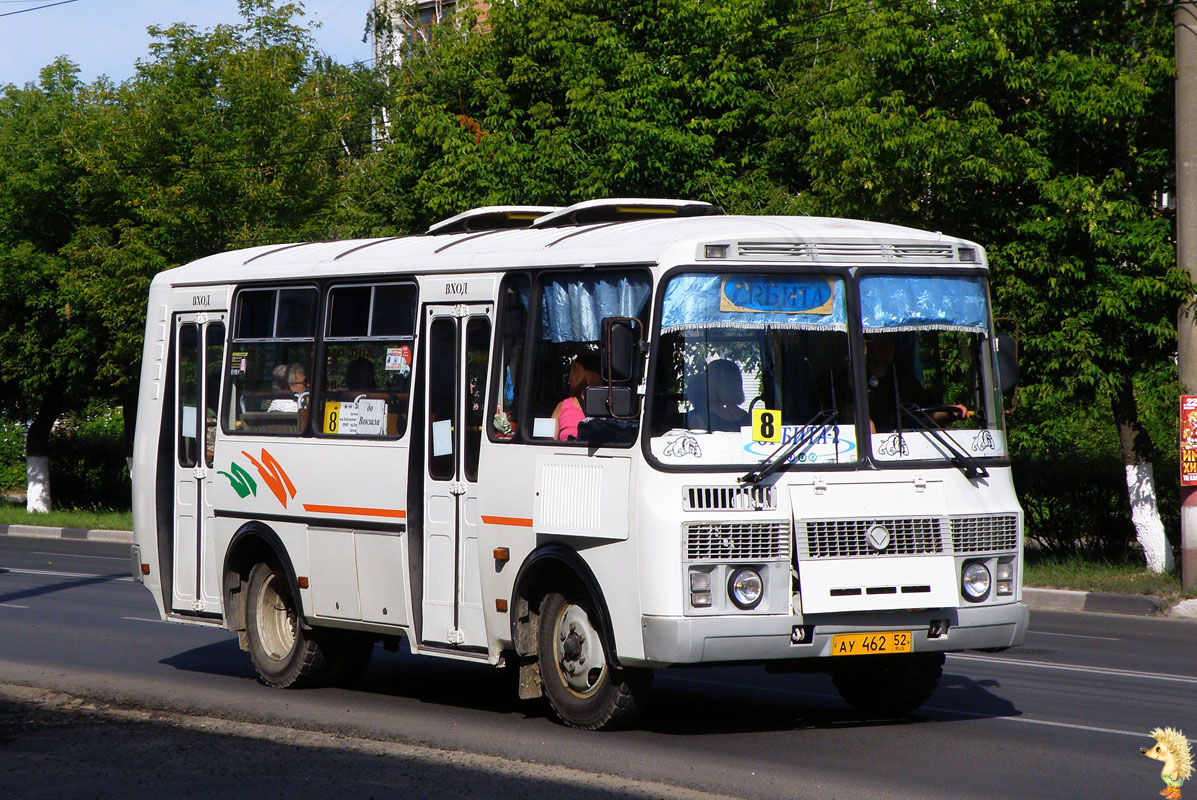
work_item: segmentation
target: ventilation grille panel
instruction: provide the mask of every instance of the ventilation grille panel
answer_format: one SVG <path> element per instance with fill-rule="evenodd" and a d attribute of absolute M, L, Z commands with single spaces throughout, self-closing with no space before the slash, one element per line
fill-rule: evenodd
<path fill-rule="evenodd" d="M 871 556 L 900 556 L 940 554 L 946 552 L 939 518 L 908 518 L 904 519 L 884 519 L 809 521 L 805 522 L 806 558 L 833 558 Z M 888 546 L 879 552 L 869 545 L 867 531 L 875 525 L 883 525 L 890 534 Z"/>
<path fill-rule="evenodd" d="M 683 506 L 685 511 L 743 511 L 774 510 L 776 505 L 773 487 L 751 486 L 696 486 L 683 488 Z"/>
<path fill-rule="evenodd" d="M 738 257 L 751 258 L 779 258 L 832 261 L 877 261 L 910 260 L 956 262 L 957 256 L 952 246 L 945 243 L 905 243 L 901 244 L 851 241 L 841 242 L 745 241 L 737 243 Z"/>
<path fill-rule="evenodd" d="M 746 523 L 690 523 L 684 526 L 687 561 L 753 561 L 790 560 L 790 524 L 784 521 Z"/>
<path fill-rule="evenodd" d="M 1016 515 L 994 515 L 985 516 L 951 517 L 951 531 L 953 548 L 956 553 L 979 553 L 983 552 L 1017 550 L 1019 534 L 1018 519 Z"/>

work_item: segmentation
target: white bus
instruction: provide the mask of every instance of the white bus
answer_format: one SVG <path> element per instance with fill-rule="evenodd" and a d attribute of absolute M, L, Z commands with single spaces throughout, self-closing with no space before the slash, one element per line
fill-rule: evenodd
<path fill-rule="evenodd" d="M 903 715 L 924 703 L 938 682 L 945 652 L 1019 646 L 1029 618 L 1021 599 L 1022 513 L 1013 489 L 1003 423 L 1001 376 L 1012 377 L 1011 346 L 994 335 L 984 249 L 968 241 L 896 226 L 841 219 L 731 216 L 698 202 L 616 198 L 562 208 L 488 207 L 454 216 L 419 236 L 268 246 L 216 255 L 158 274 L 150 289 L 135 443 L 133 568 L 167 619 L 236 631 L 263 682 L 277 688 L 343 681 L 362 670 L 376 645 L 518 669 L 521 698 L 544 697 L 566 725 L 595 729 L 630 725 L 642 708 L 654 669 L 683 665 L 756 663 L 777 671 L 828 671 L 844 699 L 865 711 Z"/>

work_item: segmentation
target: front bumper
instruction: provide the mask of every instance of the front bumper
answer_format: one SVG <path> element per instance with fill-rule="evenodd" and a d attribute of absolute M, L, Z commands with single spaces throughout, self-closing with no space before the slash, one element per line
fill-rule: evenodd
<path fill-rule="evenodd" d="M 1002 648 L 1016 646 L 1024 641 L 1030 612 L 1024 603 L 1006 603 L 998 605 L 892 612 L 862 612 L 800 616 L 782 615 L 737 615 L 694 617 L 642 616 L 645 662 L 658 665 L 724 662 L 785 660 L 830 656 L 833 634 L 901 630 L 911 631 L 914 652 Z M 792 634 L 796 626 L 813 626 L 813 635 L 807 643 L 792 644 Z M 929 633 L 932 622 L 947 620 L 947 632 L 933 639 Z"/>

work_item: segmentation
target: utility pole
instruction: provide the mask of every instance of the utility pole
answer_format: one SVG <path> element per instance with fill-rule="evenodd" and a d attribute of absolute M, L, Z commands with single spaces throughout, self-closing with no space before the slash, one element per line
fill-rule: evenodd
<path fill-rule="evenodd" d="M 1177 0 L 1175 7 L 1175 61 L 1176 65 L 1175 108 L 1177 226 L 1177 263 L 1197 284 L 1197 0 Z M 1180 309 L 1178 317 L 1178 373 L 1182 393 L 1197 395 L 1197 301 L 1191 301 Z M 1185 588 L 1197 587 L 1197 487 L 1181 486 L 1181 558 L 1182 582 Z"/>

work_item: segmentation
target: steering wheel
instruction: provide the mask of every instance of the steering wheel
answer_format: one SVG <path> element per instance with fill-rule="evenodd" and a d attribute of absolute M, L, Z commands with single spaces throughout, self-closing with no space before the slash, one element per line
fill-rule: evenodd
<path fill-rule="evenodd" d="M 960 407 L 953 405 L 937 405 L 920 408 L 919 412 L 924 414 L 931 415 L 939 413 L 948 413 L 951 417 L 951 421 L 957 421 L 965 418 L 966 414 Z"/>

